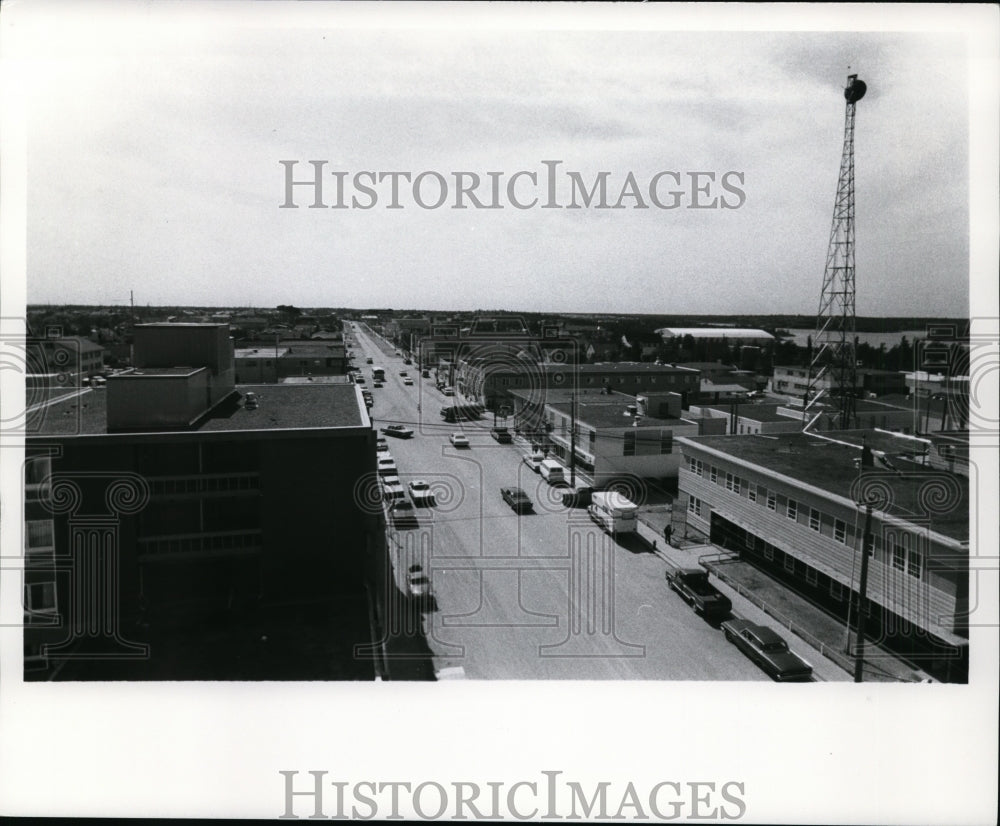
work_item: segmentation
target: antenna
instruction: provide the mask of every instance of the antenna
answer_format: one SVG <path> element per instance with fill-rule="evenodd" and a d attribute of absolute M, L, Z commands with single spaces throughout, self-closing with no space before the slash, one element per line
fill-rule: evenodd
<path fill-rule="evenodd" d="M 855 417 L 856 368 L 855 347 L 855 215 L 854 148 L 855 105 L 865 94 L 868 86 L 854 74 L 849 74 L 844 93 L 846 104 L 844 139 L 839 178 L 815 332 L 806 393 L 804 399 L 803 420 L 811 423 L 810 408 L 827 392 L 839 394 L 840 428 L 848 429 Z"/>

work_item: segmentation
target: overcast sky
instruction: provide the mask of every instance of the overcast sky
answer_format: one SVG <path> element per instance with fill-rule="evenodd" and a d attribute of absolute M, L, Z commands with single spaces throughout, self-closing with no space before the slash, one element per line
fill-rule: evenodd
<path fill-rule="evenodd" d="M 29 41 L 27 297 L 33 302 L 125 303 L 133 289 L 137 305 L 335 306 L 588 312 L 709 313 L 816 313 L 841 157 L 848 66 L 869 84 L 856 120 L 857 314 L 966 316 L 969 311 L 969 63 L 963 36 L 948 34 L 455 30 L 442 27 L 390 31 L 339 27 L 335 9 L 311 10 L 300 26 L 242 25 L 236 13 L 171 14 L 142 5 L 52 18 Z M 298 209 L 279 209 L 285 198 L 283 160 L 297 160 L 296 178 L 311 177 L 310 159 L 349 176 L 361 171 L 470 172 L 545 172 L 542 160 L 561 160 L 561 201 L 568 203 L 568 170 L 589 181 L 605 170 L 612 204 L 631 171 L 642 189 L 658 171 L 688 172 L 742 173 L 744 201 L 738 209 L 689 209 L 690 191 L 678 209 L 600 209 L 513 209 L 453 209 L 454 188 L 442 209 L 421 209 L 403 181 L 400 210 L 388 209 L 388 182 L 379 186 L 375 209 L 307 209 L 312 196 L 297 188 Z M 546 193 L 522 180 L 524 201 Z M 333 202 L 333 176 L 326 177 L 326 201 Z M 708 196 L 735 199 L 715 184 Z"/>

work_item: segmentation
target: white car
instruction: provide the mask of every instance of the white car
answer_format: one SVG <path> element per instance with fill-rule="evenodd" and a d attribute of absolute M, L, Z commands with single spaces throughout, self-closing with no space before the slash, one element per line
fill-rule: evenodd
<path fill-rule="evenodd" d="M 391 456 L 387 456 L 384 458 L 379 458 L 377 465 L 377 472 L 379 476 L 398 476 L 398 470 L 394 460 Z"/>
<path fill-rule="evenodd" d="M 435 503 L 435 499 L 428 483 L 423 480 L 414 480 L 408 484 L 411 497 L 416 507 L 432 507 Z"/>
<path fill-rule="evenodd" d="M 453 387 L 445 387 L 442 391 L 443 395 L 448 396 L 454 396 L 455 392 Z"/>
<path fill-rule="evenodd" d="M 403 384 L 407 386 L 413 386 L 414 383 L 412 378 L 407 377 L 403 379 Z"/>
<path fill-rule="evenodd" d="M 525 464 L 529 466 L 530 469 L 536 473 L 540 473 L 540 466 L 544 459 L 544 455 L 540 453 L 535 453 L 524 456 L 523 460 Z"/>
<path fill-rule="evenodd" d="M 451 444 L 456 447 L 470 448 L 470 444 L 468 439 L 464 434 L 458 433 L 453 433 L 450 437 Z"/>

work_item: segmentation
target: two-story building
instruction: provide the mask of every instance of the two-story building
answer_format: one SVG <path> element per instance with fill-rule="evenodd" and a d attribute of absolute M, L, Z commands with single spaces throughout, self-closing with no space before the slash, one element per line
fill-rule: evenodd
<path fill-rule="evenodd" d="M 679 475 L 679 504 L 689 527 L 787 583 L 794 590 L 846 620 L 852 596 L 859 591 L 862 551 L 868 554 L 869 633 L 943 680 L 965 681 L 968 664 L 969 485 L 966 476 L 946 470 L 930 458 L 932 444 L 926 440 L 875 431 L 838 431 L 825 434 L 808 433 L 680 438 L 684 460 Z M 871 524 L 866 535 L 867 503 L 872 503 Z"/>

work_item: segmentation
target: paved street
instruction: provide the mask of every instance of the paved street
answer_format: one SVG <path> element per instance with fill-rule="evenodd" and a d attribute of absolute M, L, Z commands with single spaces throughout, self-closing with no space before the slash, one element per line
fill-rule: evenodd
<path fill-rule="evenodd" d="M 437 609 L 426 613 L 425 629 L 436 667 L 461 666 L 469 678 L 506 679 L 556 678 L 591 679 L 765 680 L 767 676 L 725 641 L 722 632 L 706 623 L 668 589 L 663 577 L 664 563 L 638 540 L 616 543 L 588 519 L 585 509 L 565 509 L 555 491 L 522 462 L 523 451 L 516 445 L 499 445 L 489 435 L 492 417 L 455 426 L 442 421 L 439 410 L 450 402 L 413 366 L 407 366 L 365 331 L 357 334 L 360 347 L 354 354 L 371 387 L 371 366 L 386 368 L 386 386 L 373 390 L 375 426 L 401 422 L 417 431 L 413 439 L 388 439 L 404 486 L 414 479 L 425 479 L 435 491 L 438 506 L 419 510 L 419 528 L 391 532 L 391 553 L 398 573 L 418 561 L 430 575 Z M 518 516 L 500 497 L 501 486 L 521 486 L 534 503 L 534 512 Z M 456 449 L 449 443 L 448 434 L 460 430 L 470 438 L 471 449 Z M 404 386 L 400 370 L 414 377 L 414 386 Z M 376 365 L 364 365 L 365 356 L 371 356 Z"/>

